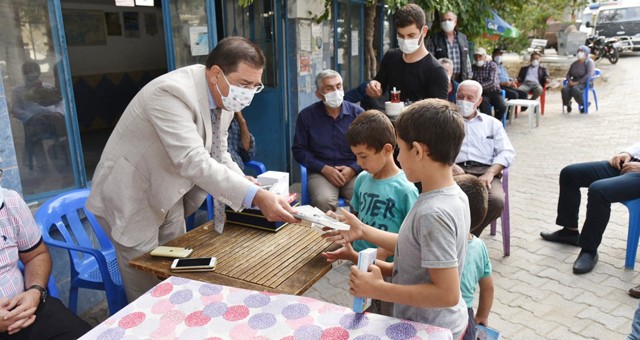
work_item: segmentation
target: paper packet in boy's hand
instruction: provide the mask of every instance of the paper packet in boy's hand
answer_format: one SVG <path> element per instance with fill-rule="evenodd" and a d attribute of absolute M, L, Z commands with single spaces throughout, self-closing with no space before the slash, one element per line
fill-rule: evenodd
<path fill-rule="evenodd" d="M 358 263 L 358 270 L 362 271 L 367 272 L 369 265 L 374 264 L 376 259 L 377 253 L 378 248 L 368 248 L 359 252 Z M 353 307 L 353 311 L 357 313 L 362 313 L 366 311 L 370 307 L 371 303 L 371 299 L 368 298 L 354 297 Z"/>
<path fill-rule="evenodd" d="M 327 215 L 319 209 L 315 207 L 308 205 L 305 205 L 294 208 L 299 212 L 292 215 L 301 220 L 303 224 L 311 227 L 319 231 L 326 232 L 323 228 L 328 228 L 336 230 L 349 230 L 350 226 L 347 224 L 339 221 Z"/>

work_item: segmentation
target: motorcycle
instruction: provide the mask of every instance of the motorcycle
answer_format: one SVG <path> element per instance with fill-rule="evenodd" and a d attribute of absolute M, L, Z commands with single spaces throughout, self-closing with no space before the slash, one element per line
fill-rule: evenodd
<path fill-rule="evenodd" d="M 591 52 L 595 57 L 594 59 L 596 62 L 600 60 L 605 57 L 609 60 L 611 64 L 617 64 L 619 57 L 619 50 L 620 44 L 617 38 L 609 38 L 605 39 L 605 37 L 592 35 L 587 38 L 584 45 L 588 46 Z"/>

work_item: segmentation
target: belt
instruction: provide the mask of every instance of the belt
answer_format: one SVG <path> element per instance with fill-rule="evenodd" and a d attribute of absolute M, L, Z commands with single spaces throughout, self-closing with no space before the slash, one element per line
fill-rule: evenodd
<path fill-rule="evenodd" d="M 474 166 L 476 167 L 481 166 L 487 167 L 491 166 L 489 165 L 474 161 L 466 161 L 457 163 L 456 164 L 462 167 L 469 167 Z"/>

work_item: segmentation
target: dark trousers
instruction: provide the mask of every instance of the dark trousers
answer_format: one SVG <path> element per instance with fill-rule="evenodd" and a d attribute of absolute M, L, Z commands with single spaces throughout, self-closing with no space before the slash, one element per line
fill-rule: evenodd
<path fill-rule="evenodd" d="M 30 340 L 56 340 L 77 339 L 93 328 L 87 323 L 71 312 L 58 298 L 48 297 L 45 303 L 38 307 L 34 323 L 28 327 L 12 335 L 6 333 L 0 333 L 0 339 L 15 340 L 21 339 Z"/>
<path fill-rule="evenodd" d="M 584 105 L 583 100 L 583 96 L 585 88 L 585 84 L 579 84 L 572 87 L 567 86 L 569 85 L 564 86 L 561 90 L 561 94 L 563 103 L 566 107 L 571 105 L 571 100 L 572 96 L 581 108 Z"/>
<path fill-rule="evenodd" d="M 476 330 L 475 326 L 474 312 L 473 308 L 469 307 L 468 310 L 468 317 L 469 319 L 467 328 L 462 338 L 464 340 L 477 340 L 476 337 Z"/>
<path fill-rule="evenodd" d="M 501 86 L 501 89 L 505 90 L 506 98 L 510 100 L 515 99 L 528 99 L 528 93 L 522 90 L 520 90 L 516 88 L 508 86 Z"/>
<path fill-rule="evenodd" d="M 622 174 L 616 169 L 610 166 L 607 161 L 580 163 L 567 166 L 561 171 L 559 180 L 560 192 L 558 200 L 556 224 L 569 228 L 578 228 L 578 216 L 581 197 L 580 188 L 588 187 L 586 217 L 579 240 L 579 245 L 585 250 L 593 251 L 597 249 L 601 242 L 603 234 L 610 218 L 611 203 L 631 200 L 640 197 L 640 173 L 630 173 Z"/>
<path fill-rule="evenodd" d="M 506 105 L 504 99 L 501 94 L 499 90 L 494 91 L 484 91 L 482 95 L 484 101 L 481 103 L 479 108 L 481 112 L 492 116 L 490 106 L 493 106 L 495 113 L 494 117 L 501 121 L 505 113 L 506 109 Z"/>

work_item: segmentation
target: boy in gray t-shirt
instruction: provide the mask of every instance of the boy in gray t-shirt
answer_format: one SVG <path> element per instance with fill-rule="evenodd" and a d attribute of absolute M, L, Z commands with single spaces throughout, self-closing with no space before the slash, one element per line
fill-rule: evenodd
<path fill-rule="evenodd" d="M 362 239 L 394 252 L 394 264 L 378 260 L 368 268 L 370 272 L 359 272 L 356 266 L 351 267 L 350 292 L 355 296 L 372 298 L 395 303 L 393 316 L 451 329 L 454 339 L 459 339 L 466 335 L 468 321 L 467 308 L 460 291 L 460 275 L 463 265 L 470 225 L 469 205 L 467 197 L 454 181 L 451 167 L 460 149 L 464 135 L 464 123 L 455 106 L 446 101 L 438 99 L 430 99 L 417 102 L 407 108 L 396 121 L 397 143 L 400 151 L 398 159 L 409 181 L 422 183 L 423 192 L 403 222 L 399 234 L 389 233 L 364 224 L 353 215 L 342 209 L 343 218 L 351 227 L 349 231 L 325 233 L 327 240 L 342 244 L 358 239 Z M 383 276 L 393 275 L 392 283 L 383 281 Z"/>

